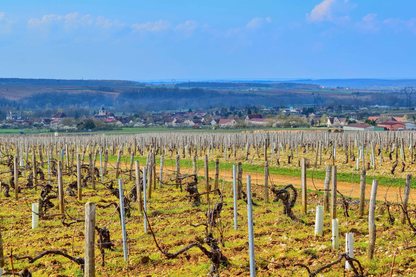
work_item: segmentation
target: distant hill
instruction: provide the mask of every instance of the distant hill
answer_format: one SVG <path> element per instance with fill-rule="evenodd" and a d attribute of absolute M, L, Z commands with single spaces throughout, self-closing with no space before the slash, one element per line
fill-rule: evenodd
<path fill-rule="evenodd" d="M 176 87 L 189 88 L 204 88 L 226 90 L 246 90 L 252 88 L 263 88 L 289 90 L 315 90 L 319 89 L 319 85 L 312 84 L 285 82 L 276 82 L 272 83 L 262 82 L 182 82 L 184 83 L 179 83 L 175 85 Z"/>
<path fill-rule="evenodd" d="M 299 80 L 286 81 L 286 82 L 295 83 L 314 84 L 326 87 L 348 87 L 352 89 L 380 90 L 386 91 L 393 90 L 397 90 L 401 89 L 405 87 L 416 87 L 416 79 L 354 79 L 301 79 Z"/>
<path fill-rule="evenodd" d="M 57 79 L 38 79 L 16 78 L 0 78 L 0 85 L 5 85 L 12 86 L 10 85 L 28 86 L 32 85 L 55 86 L 87 86 L 118 87 L 126 87 L 137 86 L 141 84 L 133 81 L 117 80 L 79 80 Z"/>

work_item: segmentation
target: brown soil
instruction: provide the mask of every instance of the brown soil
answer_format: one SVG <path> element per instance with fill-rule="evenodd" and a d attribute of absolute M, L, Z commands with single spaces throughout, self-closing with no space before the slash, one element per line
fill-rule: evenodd
<path fill-rule="evenodd" d="M 399 200 L 403 194 L 403 188 L 382 186 L 379 185 L 377 189 L 377 201 L 384 201 L 386 197 L 388 201 L 400 202 Z M 278 185 L 284 185 L 291 184 L 297 188 L 301 189 L 301 179 L 297 177 L 269 174 L 269 184 Z M 337 188 L 345 197 L 360 198 L 360 183 L 337 182 Z M 245 182 L 247 175 L 251 175 L 252 184 L 255 186 L 256 184 L 260 185 L 264 185 L 264 175 L 256 173 L 243 172 L 243 182 Z M 307 187 L 311 190 L 324 190 L 324 180 L 320 179 L 314 179 L 312 183 L 312 178 L 307 178 Z M 224 179 L 224 173 L 226 182 L 232 182 L 232 172 L 220 170 L 219 179 Z M 416 204 L 416 191 L 411 190 L 409 198 L 409 204 Z M 367 184 L 365 196 L 369 200 L 371 189 L 371 185 Z M 209 177 L 213 179 L 215 175 L 215 170 L 209 170 Z M 167 174 L 171 173 L 175 169 L 172 167 L 168 167 L 164 166 L 168 169 Z M 199 169 L 198 175 L 203 175 L 203 169 Z M 191 170 L 187 169 L 181 173 L 191 173 Z"/>

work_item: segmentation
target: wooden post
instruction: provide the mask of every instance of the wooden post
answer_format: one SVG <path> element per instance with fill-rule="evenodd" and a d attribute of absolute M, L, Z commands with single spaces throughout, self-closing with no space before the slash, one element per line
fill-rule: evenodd
<path fill-rule="evenodd" d="M 132 179 L 133 166 L 134 160 L 134 151 L 131 151 L 131 155 L 130 168 L 129 181 L 133 180 Z"/>
<path fill-rule="evenodd" d="M 360 217 L 364 216 L 365 197 L 366 181 L 366 171 L 365 169 L 361 171 L 360 186 L 360 196 L 359 209 L 359 213 Z"/>
<path fill-rule="evenodd" d="M 153 149 L 152 160 L 152 165 L 153 169 L 152 167 L 153 179 L 153 189 L 156 190 L 156 157 L 155 159 L 156 155 L 154 150 Z"/>
<path fill-rule="evenodd" d="M 91 152 L 89 155 L 89 171 L 91 172 L 89 172 L 91 179 L 92 187 L 95 191 L 95 167 L 93 163 L 93 157 Z"/>
<path fill-rule="evenodd" d="M 242 164 L 243 163 L 239 162 L 237 164 L 237 199 L 241 199 L 242 191 L 242 176 L 243 172 L 242 168 Z"/>
<path fill-rule="evenodd" d="M 218 186 L 219 180 L 219 159 L 216 159 L 215 162 L 215 175 L 214 186 L 214 190 L 218 188 L 219 184 Z"/>
<path fill-rule="evenodd" d="M 160 162 L 160 169 L 159 184 L 159 188 L 162 188 L 163 174 L 164 157 L 164 156 L 165 155 L 161 155 Z"/>
<path fill-rule="evenodd" d="M 326 173 L 324 185 L 324 197 L 323 201 L 324 205 L 324 210 L 325 212 L 329 212 L 330 211 L 329 206 L 329 193 L 330 189 L 331 173 L 331 166 L 328 166 L 326 169 Z"/>
<path fill-rule="evenodd" d="M 267 160 L 264 164 L 264 175 L 265 179 L 264 188 L 264 197 L 265 203 L 268 203 L 269 201 L 269 193 L 268 189 L 269 189 L 268 183 L 269 171 L 268 163 Z"/>
<path fill-rule="evenodd" d="M 103 176 L 106 176 L 107 172 L 108 155 L 108 151 L 107 149 L 105 150 L 104 161 Z"/>
<path fill-rule="evenodd" d="M 61 214 L 64 214 L 64 196 L 63 183 L 62 172 L 62 168 L 63 164 L 62 161 L 58 161 L 58 167 L 57 165 L 58 175 L 58 190 L 59 206 L 59 210 Z"/>
<path fill-rule="evenodd" d="M 369 238 L 368 255 L 368 259 L 373 259 L 374 251 L 375 247 L 376 235 L 375 214 L 375 210 L 376 198 L 377 192 L 378 180 L 373 180 L 371 194 L 369 209 Z"/>
<path fill-rule="evenodd" d="M 120 148 L 118 152 L 118 154 L 116 166 L 116 179 L 118 179 L 120 172 L 119 167 L 120 169 L 120 165 L 121 153 L 122 149 Z"/>
<path fill-rule="evenodd" d="M 264 161 L 267 162 L 268 162 L 267 149 L 267 141 L 264 141 L 264 150 L 263 148 L 264 152 Z"/>
<path fill-rule="evenodd" d="M 82 191 L 81 174 L 81 156 L 78 152 L 77 157 L 77 191 L 78 200 L 81 201 L 82 199 Z"/>
<path fill-rule="evenodd" d="M 334 166 L 332 168 L 332 178 L 331 197 L 331 219 L 336 219 L 337 217 L 336 211 L 337 199 L 337 168 L 338 167 Z"/>
<path fill-rule="evenodd" d="M 15 194 L 15 198 L 17 201 L 19 197 L 18 196 L 19 191 L 18 188 L 19 188 L 18 183 L 18 171 L 19 173 L 18 166 L 18 157 L 17 153 L 14 157 L 14 178 Z"/>
<path fill-rule="evenodd" d="M 135 161 L 135 165 L 136 183 L 137 201 L 138 205 L 138 209 L 141 213 L 143 211 L 142 202 L 142 198 L 141 194 L 142 188 L 140 182 L 140 168 L 139 161 Z"/>
<path fill-rule="evenodd" d="M 302 212 L 303 214 L 307 214 L 307 189 L 306 170 L 306 162 L 305 158 L 302 158 L 301 161 L 301 173 L 302 191 Z"/>
<path fill-rule="evenodd" d="M 410 174 L 408 174 L 406 180 L 405 188 L 403 198 L 403 206 L 404 210 L 407 210 L 408 201 L 410 193 L 411 183 L 412 175 Z M 404 224 L 406 223 L 406 218 L 402 210 L 401 213 L 401 223 Z"/>
<path fill-rule="evenodd" d="M 84 277 L 95 277 L 95 212 L 96 208 L 95 203 L 87 202 L 85 206 L 85 258 Z"/>
<path fill-rule="evenodd" d="M 176 160 L 175 158 L 176 166 L 176 188 L 178 188 L 179 187 L 181 182 L 180 179 L 180 156 L 178 155 L 176 155 Z"/>
<path fill-rule="evenodd" d="M 195 174 L 196 176 L 197 172 L 197 157 L 195 156 L 193 156 L 193 174 Z"/>
<path fill-rule="evenodd" d="M 208 162 L 208 157 L 209 156 L 205 155 L 204 164 L 205 178 L 206 184 L 205 188 L 206 192 L 210 191 L 209 177 Z M 207 203 L 209 200 L 209 195 L 207 192 L 206 197 Z"/>
<path fill-rule="evenodd" d="M 147 193 L 148 199 L 151 199 L 152 193 L 152 176 L 153 176 L 152 172 L 153 168 L 152 163 L 153 161 L 152 156 L 152 152 L 148 153 L 147 166 L 147 180 L 146 184 L 148 185 L 148 195 Z"/>
<path fill-rule="evenodd" d="M 40 160 L 40 167 L 43 167 L 43 161 L 42 148 L 40 144 L 38 147 L 38 148 Z"/>
<path fill-rule="evenodd" d="M 4 259 L 3 244 L 2 239 L 1 228 L 1 224 L 0 227 L 0 269 L 1 271 L 4 266 L 4 262 L 3 257 Z"/>
<path fill-rule="evenodd" d="M 33 184 L 36 188 L 37 182 L 37 173 L 36 162 L 36 158 L 35 149 L 33 145 L 32 150 L 32 161 L 33 177 Z"/>

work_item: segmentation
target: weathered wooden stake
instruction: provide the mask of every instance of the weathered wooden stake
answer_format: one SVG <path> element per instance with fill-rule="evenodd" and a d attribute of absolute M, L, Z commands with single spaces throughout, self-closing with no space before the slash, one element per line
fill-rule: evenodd
<path fill-rule="evenodd" d="M 164 157 L 164 156 L 165 155 L 161 155 L 160 160 L 160 169 L 159 184 L 159 188 L 162 188 L 163 174 Z"/>
<path fill-rule="evenodd" d="M 408 174 L 406 180 L 405 188 L 403 198 L 403 206 L 404 210 L 407 210 L 408 201 L 410 193 L 411 183 L 412 175 L 410 174 Z M 402 210 L 401 213 L 401 223 L 404 224 L 406 223 L 406 218 Z"/>
<path fill-rule="evenodd" d="M 15 198 L 17 201 L 19 197 L 18 194 L 18 187 L 19 189 L 18 182 L 18 171 L 19 173 L 18 166 L 18 156 L 17 153 L 14 157 L 14 176 L 15 194 Z"/>
<path fill-rule="evenodd" d="M 219 176 L 219 159 L 216 159 L 215 162 L 215 173 L 214 186 L 214 190 L 218 188 Z"/>
<path fill-rule="evenodd" d="M 122 150 L 121 147 L 118 152 L 118 154 L 116 166 L 116 180 L 119 176 L 120 172 L 120 162 Z"/>
<path fill-rule="evenodd" d="M 329 193 L 330 189 L 331 173 L 331 166 L 328 166 L 326 169 L 326 174 L 324 184 L 324 197 L 323 201 L 324 205 L 324 210 L 325 212 L 329 212 L 330 211 L 329 206 Z"/>
<path fill-rule="evenodd" d="M 180 178 L 180 156 L 178 155 L 176 155 L 176 160 L 175 158 L 176 166 L 176 188 L 180 188 L 179 187 L 181 183 Z"/>
<path fill-rule="evenodd" d="M 140 183 L 140 166 L 139 161 L 135 161 L 135 166 L 136 184 L 136 189 L 137 197 L 138 209 L 141 213 L 143 211 L 142 202 L 142 196 L 141 191 L 142 189 Z"/>
<path fill-rule="evenodd" d="M 36 188 L 37 182 L 37 173 L 36 162 L 36 158 L 35 149 L 33 145 L 32 150 L 32 164 L 33 180 L 33 184 Z"/>
<path fill-rule="evenodd" d="M 337 217 L 336 209 L 337 203 L 337 168 L 336 166 L 332 166 L 332 178 L 331 197 L 331 219 L 336 219 Z"/>
<path fill-rule="evenodd" d="M 59 206 L 59 210 L 61 214 L 64 214 L 64 192 L 63 188 L 62 165 L 63 167 L 62 161 L 58 161 L 57 169 L 58 171 L 58 190 Z"/>
<path fill-rule="evenodd" d="M 1 230 L 1 225 L 0 226 L 0 268 L 1 270 L 4 266 L 4 257 L 3 244 Z M 1 223 L 1 220 L 0 222 Z"/>
<path fill-rule="evenodd" d="M 82 199 L 82 191 L 81 174 L 81 156 L 78 152 L 77 157 L 77 191 L 78 201 L 81 201 Z"/>
<path fill-rule="evenodd" d="M 85 258 L 84 277 L 95 277 L 95 214 L 96 208 L 95 203 L 87 202 L 85 206 Z"/>
<path fill-rule="evenodd" d="M 376 198 L 377 192 L 378 180 L 373 180 L 371 194 L 369 209 L 369 239 L 368 254 L 367 256 L 369 260 L 373 259 L 375 246 L 376 236 L 375 214 L 375 210 Z"/>
<path fill-rule="evenodd" d="M 365 197 L 366 183 L 366 170 L 362 170 L 361 172 L 360 183 L 360 196 L 359 209 L 359 213 L 360 217 L 364 216 Z"/>
<path fill-rule="evenodd" d="M 269 173 L 269 168 L 267 160 L 264 164 L 264 176 L 265 180 L 264 185 L 264 197 L 265 203 L 268 203 L 269 201 L 269 193 L 268 189 L 269 189 L 268 183 Z"/>
<path fill-rule="evenodd" d="M 92 187 L 95 191 L 95 165 L 93 163 L 93 157 L 91 152 L 89 155 L 89 170 L 90 174 L 89 172 L 91 179 Z"/>
<path fill-rule="evenodd" d="M 302 158 L 301 161 L 301 175 L 302 189 L 301 194 L 302 192 L 302 212 L 303 214 L 307 214 L 307 191 L 306 166 L 306 162 L 305 158 Z"/>
<path fill-rule="evenodd" d="M 208 164 L 208 157 L 209 156 L 205 155 L 204 165 L 205 177 L 206 184 L 205 188 L 206 192 L 210 191 L 209 177 Z M 209 200 L 209 192 L 208 194 L 207 192 L 206 197 L 207 203 Z"/>

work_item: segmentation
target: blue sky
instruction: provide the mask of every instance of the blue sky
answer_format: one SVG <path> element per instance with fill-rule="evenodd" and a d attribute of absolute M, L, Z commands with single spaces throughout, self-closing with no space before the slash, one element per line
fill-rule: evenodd
<path fill-rule="evenodd" d="M 305 0 L 277 1 L 266 0 L 248 1 L 240 0 L 216 1 L 171 1 L 90 0 L 54 1 L 13 0 L 0 2 L 0 77 L 90 79 L 162 80 L 303 78 L 416 78 L 416 1 L 412 0 L 356 0 Z"/>

